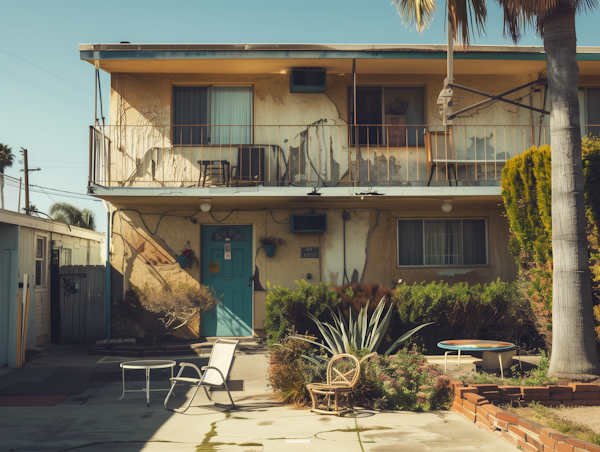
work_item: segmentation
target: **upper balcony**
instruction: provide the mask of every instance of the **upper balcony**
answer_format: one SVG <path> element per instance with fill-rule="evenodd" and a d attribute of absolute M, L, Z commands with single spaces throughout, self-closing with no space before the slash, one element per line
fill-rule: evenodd
<path fill-rule="evenodd" d="M 550 129 L 548 125 L 455 125 L 446 129 L 440 125 L 406 125 L 394 123 L 391 117 L 389 125 L 332 125 L 324 123 L 309 125 L 241 125 L 153 126 L 143 125 L 90 127 L 90 184 L 106 187 L 234 187 L 244 186 L 275 187 L 288 186 L 321 188 L 357 186 L 380 187 L 499 186 L 503 167 L 508 159 L 524 152 L 534 145 L 550 144 Z"/>

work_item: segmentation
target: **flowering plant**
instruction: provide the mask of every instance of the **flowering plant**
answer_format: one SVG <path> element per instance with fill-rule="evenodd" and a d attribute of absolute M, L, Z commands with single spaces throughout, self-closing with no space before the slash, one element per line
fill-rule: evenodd
<path fill-rule="evenodd" d="M 438 366 L 427 362 L 425 356 L 413 350 L 402 349 L 396 355 L 386 356 L 377 356 L 369 362 L 367 371 L 378 387 L 379 396 L 375 403 L 377 408 L 422 411 L 427 411 L 441 408 L 450 403 L 452 399 L 452 393 L 449 386 L 450 378 L 444 375 L 442 369 Z"/>
<path fill-rule="evenodd" d="M 184 249 L 181 255 L 181 256 L 186 257 L 190 257 L 192 255 L 193 251 L 189 249 L 185 248 L 187 249 Z"/>
<path fill-rule="evenodd" d="M 281 239 L 282 238 L 277 238 L 273 236 L 269 236 L 271 237 L 263 237 L 259 239 L 261 245 L 281 245 L 285 243 L 285 240 Z"/>

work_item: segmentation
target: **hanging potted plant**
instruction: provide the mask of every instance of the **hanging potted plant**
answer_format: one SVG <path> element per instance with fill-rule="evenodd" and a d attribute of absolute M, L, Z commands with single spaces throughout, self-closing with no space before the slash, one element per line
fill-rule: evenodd
<path fill-rule="evenodd" d="M 176 255 L 176 260 L 179 264 L 183 270 L 184 269 L 187 268 L 191 257 L 192 259 L 195 253 L 190 249 L 190 242 L 188 241 L 185 248 L 184 249 L 180 255 Z"/>
<path fill-rule="evenodd" d="M 269 257 L 273 257 L 275 250 L 277 244 L 281 245 L 285 243 L 285 240 L 271 236 L 269 237 L 264 237 L 259 239 L 261 244 L 265 250 L 266 256 Z"/>

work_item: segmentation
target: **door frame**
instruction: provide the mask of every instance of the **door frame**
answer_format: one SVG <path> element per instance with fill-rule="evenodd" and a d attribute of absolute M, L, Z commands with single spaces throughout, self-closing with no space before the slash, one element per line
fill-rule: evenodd
<path fill-rule="evenodd" d="M 255 282 L 253 278 L 255 274 L 256 263 L 255 261 L 257 256 L 255 242 L 256 227 L 254 222 L 224 222 L 220 223 L 215 222 L 211 223 L 201 223 L 199 230 L 199 238 L 200 250 L 199 254 L 200 258 L 200 275 L 199 273 L 200 284 L 203 284 L 202 277 L 202 261 L 203 257 L 202 242 L 202 226 L 229 226 L 233 227 L 238 226 L 249 226 L 252 228 L 251 243 L 251 274 L 252 279 L 251 282 L 251 328 L 252 334 L 249 336 L 239 336 L 242 337 L 254 337 L 255 328 L 254 325 L 255 311 L 254 284 Z"/>

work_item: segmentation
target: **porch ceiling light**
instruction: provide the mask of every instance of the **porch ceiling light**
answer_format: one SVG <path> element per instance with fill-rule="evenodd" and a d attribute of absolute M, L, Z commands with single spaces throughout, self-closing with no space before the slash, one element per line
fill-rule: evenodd
<path fill-rule="evenodd" d="M 200 210 L 203 212 L 209 212 L 211 209 L 211 204 L 208 202 L 202 202 L 200 205 Z"/>
<path fill-rule="evenodd" d="M 446 213 L 448 213 L 452 210 L 453 206 L 452 205 L 452 200 L 447 200 L 443 202 L 441 206 L 441 210 Z"/>

